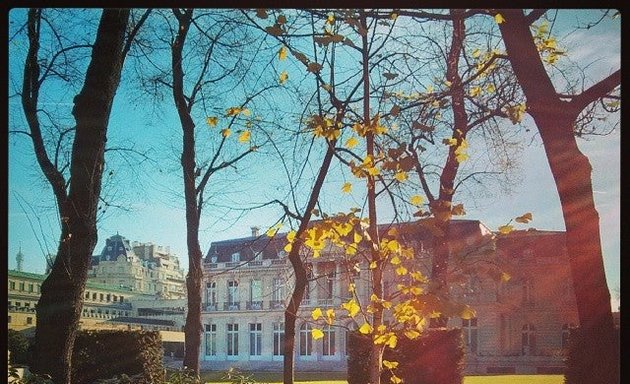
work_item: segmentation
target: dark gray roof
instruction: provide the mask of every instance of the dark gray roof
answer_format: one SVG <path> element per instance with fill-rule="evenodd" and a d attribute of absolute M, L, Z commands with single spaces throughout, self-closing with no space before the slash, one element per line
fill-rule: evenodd
<path fill-rule="evenodd" d="M 242 238 L 213 242 L 206 256 L 205 263 L 212 263 L 213 256 L 217 258 L 215 262 L 230 262 L 232 253 L 240 253 L 240 261 L 253 260 L 258 254 L 262 253 L 262 259 L 277 259 L 279 251 L 282 251 L 286 243 L 286 234 L 278 234 L 272 238 L 263 234 L 263 236 Z"/>
<path fill-rule="evenodd" d="M 205 259 L 205 263 L 218 262 L 216 263 L 230 262 L 232 254 L 239 252 L 240 256 L 239 261 L 253 260 L 258 253 L 262 253 L 262 259 L 273 259 L 278 258 L 278 253 L 281 252 L 286 244 L 286 233 L 278 233 L 272 239 L 264 234 L 257 237 L 247 237 L 214 242 L 211 245 Z M 390 228 L 395 227 L 404 241 L 430 241 L 433 237 L 431 231 L 428 226 L 422 224 L 427 219 L 411 222 L 379 225 L 379 232 L 384 233 Z M 463 239 L 473 236 L 479 236 L 481 228 L 484 225 L 478 220 L 452 220 L 450 224 L 450 231 L 451 239 Z M 216 257 L 215 262 L 211 257 Z M 311 225 L 317 222 L 313 221 Z"/>

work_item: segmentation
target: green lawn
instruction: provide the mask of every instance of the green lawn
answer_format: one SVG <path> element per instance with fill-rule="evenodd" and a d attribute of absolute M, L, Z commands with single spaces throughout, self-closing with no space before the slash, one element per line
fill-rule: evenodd
<path fill-rule="evenodd" d="M 564 375 L 500 375 L 496 376 L 466 376 L 462 384 L 559 384 L 563 384 L 564 380 Z M 323 373 L 311 372 L 300 372 L 296 374 L 296 384 L 320 384 L 324 383 L 331 384 L 347 384 L 345 372 L 327 372 Z M 250 376 L 258 383 L 278 384 L 282 382 L 282 373 L 278 372 L 256 372 L 245 374 Z M 224 383 L 228 381 L 221 379 L 225 376 L 225 372 L 202 372 L 201 376 L 204 383 L 209 384 Z"/>

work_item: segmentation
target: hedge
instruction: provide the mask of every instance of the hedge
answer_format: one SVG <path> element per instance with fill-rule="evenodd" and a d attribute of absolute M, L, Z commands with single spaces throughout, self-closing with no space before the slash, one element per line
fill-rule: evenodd
<path fill-rule="evenodd" d="M 399 363 L 395 373 L 407 384 L 461 384 L 463 379 L 464 357 L 464 349 L 460 329 L 431 329 L 416 339 L 410 340 L 405 337 L 399 338 L 395 349 L 385 348 L 383 360 L 395 361 Z M 350 332 L 348 366 L 348 384 L 362 384 L 368 382 L 368 371 L 371 337 L 363 335 L 357 332 Z M 390 382 L 391 373 L 388 369 L 384 369 L 381 378 L 381 382 L 386 383 Z"/>
<path fill-rule="evenodd" d="M 73 384 L 87 384 L 121 375 L 134 376 L 133 382 L 139 384 L 150 384 L 164 381 L 163 352 L 159 331 L 131 331 L 108 330 L 104 331 L 80 331 L 74 345 L 72 379 Z"/>

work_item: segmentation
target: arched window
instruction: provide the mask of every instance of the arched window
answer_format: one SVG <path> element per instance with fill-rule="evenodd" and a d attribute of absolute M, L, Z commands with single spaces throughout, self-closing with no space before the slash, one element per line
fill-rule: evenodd
<path fill-rule="evenodd" d="M 312 328 L 309 323 L 303 323 L 300 327 L 300 332 L 299 330 L 300 337 L 299 352 L 300 356 L 308 356 L 312 355 L 313 351 L 312 340 L 311 334 Z"/>
<path fill-rule="evenodd" d="M 536 343 L 536 330 L 533 324 L 525 324 L 522 329 L 522 353 L 525 355 L 530 355 L 535 353 Z"/>
<path fill-rule="evenodd" d="M 335 337 L 335 330 L 329 325 L 323 329 L 324 334 L 323 341 L 323 356 L 334 356 L 336 352 Z"/>

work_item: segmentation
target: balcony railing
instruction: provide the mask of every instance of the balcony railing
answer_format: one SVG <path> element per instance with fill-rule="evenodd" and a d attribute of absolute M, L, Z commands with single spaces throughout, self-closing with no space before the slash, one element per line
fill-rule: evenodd
<path fill-rule="evenodd" d="M 263 261 L 255 260 L 251 260 L 253 261 L 248 262 L 247 266 L 250 267 L 264 266 L 263 265 Z"/>
<path fill-rule="evenodd" d="M 224 302 L 224 310 L 227 311 L 231 311 L 240 310 L 240 302 Z"/>
<path fill-rule="evenodd" d="M 317 303 L 318 303 L 319 306 L 332 306 L 333 304 L 333 299 L 331 298 L 327 298 L 329 299 L 318 299 Z"/>
<path fill-rule="evenodd" d="M 263 302 L 261 301 L 247 301 L 246 305 L 246 309 L 251 310 L 262 310 L 263 308 Z"/>
<path fill-rule="evenodd" d="M 270 309 L 284 309 L 286 305 L 284 300 L 271 300 L 270 303 Z"/>

